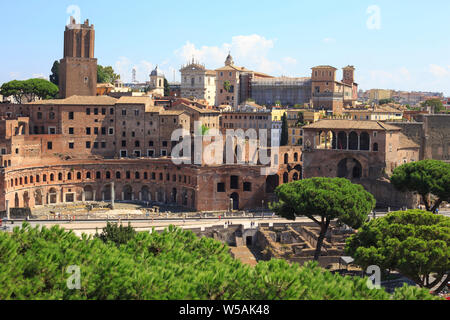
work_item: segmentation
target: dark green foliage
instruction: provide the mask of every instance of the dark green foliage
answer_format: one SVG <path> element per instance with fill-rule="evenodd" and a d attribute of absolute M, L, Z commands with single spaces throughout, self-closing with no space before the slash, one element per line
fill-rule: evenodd
<path fill-rule="evenodd" d="M 49 78 L 50 82 L 51 82 L 56 85 L 59 86 L 59 71 L 60 63 L 59 61 L 55 61 L 53 65 L 51 70 L 51 74 Z"/>
<path fill-rule="evenodd" d="M 391 182 L 397 190 L 404 191 L 417 192 L 422 198 L 428 212 L 429 211 L 435 212 L 443 201 L 450 201 L 450 163 L 446 163 L 442 161 L 434 160 L 422 160 L 424 161 L 413 162 L 405 164 L 395 169 L 391 178 Z M 433 205 L 430 199 L 430 195 L 434 195 L 437 198 Z"/>
<path fill-rule="evenodd" d="M 289 128 L 288 124 L 287 117 L 286 113 L 284 113 L 281 120 L 282 122 L 282 129 L 281 133 L 280 146 L 284 146 L 288 145 L 289 136 L 288 132 Z"/>
<path fill-rule="evenodd" d="M 59 88 L 54 84 L 46 80 L 42 79 L 31 79 L 23 81 L 14 80 L 3 84 L 0 90 L 0 94 L 6 97 L 13 96 L 18 103 L 22 103 L 34 101 L 37 97 L 43 99 L 49 99 L 54 98 L 58 94 Z"/>
<path fill-rule="evenodd" d="M 191 232 L 171 227 L 162 233 L 139 233 L 125 244 L 118 246 L 112 242 L 104 242 L 99 239 L 91 239 L 85 236 L 81 240 L 71 232 L 66 232 L 58 227 L 37 229 L 25 224 L 22 229 L 16 228 L 13 234 L 0 233 L 0 300 L 15 299 L 107 299 L 172 300 L 188 299 L 201 300 L 306 299 L 430 299 L 435 298 L 419 288 L 408 288 L 397 290 L 393 297 L 382 290 L 370 290 L 366 285 L 367 279 L 344 277 L 332 274 L 310 263 L 303 267 L 296 264 L 290 265 L 286 261 L 276 260 L 259 263 L 254 269 L 232 258 L 226 245 L 209 238 L 198 238 Z M 70 265 L 79 265 L 81 274 L 81 290 L 71 290 L 67 288 L 67 280 L 70 275 L 65 272 Z"/>
<path fill-rule="evenodd" d="M 224 81 L 224 89 L 226 92 L 230 92 L 231 90 L 231 85 L 230 81 Z"/>
<path fill-rule="evenodd" d="M 98 64 L 97 69 L 97 82 L 100 83 L 115 83 L 113 82 L 119 79 L 120 79 L 120 75 L 116 74 L 111 66 L 108 66 L 104 67 Z"/>
<path fill-rule="evenodd" d="M 422 103 L 421 105 L 423 108 L 428 107 L 432 107 L 432 112 L 437 113 L 438 113 L 445 110 L 444 106 L 441 100 L 439 99 L 429 99 Z"/>
<path fill-rule="evenodd" d="M 430 282 L 429 277 L 432 273 L 440 282 L 450 269 L 450 218 L 433 214 L 429 212 L 418 210 L 410 210 L 408 211 L 391 213 L 385 217 L 374 220 L 362 227 L 357 234 L 347 239 L 346 252 L 354 258 L 356 263 L 366 269 L 370 265 L 377 265 L 384 270 L 397 270 L 421 286 L 431 288 L 438 284 Z"/>
<path fill-rule="evenodd" d="M 383 99 L 379 100 L 379 105 L 383 105 L 391 103 L 395 102 L 394 101 L 393 99 Z"/>
<path fill-rule="evenodd" d="M 95 238 L 98 238 L 105 242 L 111 241 L 117 245 L 125 244 L 136 236 L 136 231 L 132 228 L 130 224 L 126 227 L 122 225 L 107 223 L 107 226 L 105 227 L 100 235 L 96 234 Z"/>
<path fill-rule="evenodd" d="M 170 86 L 168 81 L 166 80 L 168 79 L 164 79 L 164 95 L 165 97 L 169 97 L 170 95 Z"/>
<path fill-rule="evenodd" d="M 331 222 L 336 219 L 341 222 L 351 227 L 356 229 L 362 226 L 371 211 L 375 206 L 375 200 L 373 196 L 364 189 L 361 185 L 353 184 L 349 180 L 340 178 L 312 178 L 281 185 L 276 190 L 276 194 L 279 199 L 278 203 L 272 204 L 272 208 L 278 214 L 287 219 L 295 220 L 296 216 L 305 216 L 317 223 L 321 227 L 321 231 L 318 241 L 315 255 L 315 259 L 318 260 L 320 255 L 322 243 Z M 315 217 L 320 217 L 318 221 Z"/>

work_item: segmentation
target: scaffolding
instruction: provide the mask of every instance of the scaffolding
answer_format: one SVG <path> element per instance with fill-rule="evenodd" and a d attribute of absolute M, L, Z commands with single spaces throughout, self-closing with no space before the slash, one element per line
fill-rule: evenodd
<path fill-rule="evenodd" d="M 257 78 L 251 80 L 251 97 L 257 104 L 269 106 L 279 102 L 283 105 L 288 106 L 293 106 L 298 104 L 303 105 L 311 102 L 312 83 L 311 78 L 296 78 L 280 77 L 278 78 Z"/>

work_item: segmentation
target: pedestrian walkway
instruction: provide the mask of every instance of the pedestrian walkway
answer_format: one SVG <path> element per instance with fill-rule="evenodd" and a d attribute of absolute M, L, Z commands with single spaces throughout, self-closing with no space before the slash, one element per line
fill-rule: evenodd
<path fill-rule="evenodd" d="M 243 263 L 248 265 L 253 266 L 257 265 L 257 261 L 255 257 L 248 247 L 244 246 L 240 246 L 242 247 L 231 247 L 231 253 L 234 258 L 239 260 Z"/>

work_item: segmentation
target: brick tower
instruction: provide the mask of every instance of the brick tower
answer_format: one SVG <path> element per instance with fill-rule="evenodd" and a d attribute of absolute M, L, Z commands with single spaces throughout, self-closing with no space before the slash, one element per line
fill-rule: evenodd
<path fill-rule="evenodd" d="M 94 57 L 95 30 L 93 25 L 89 25 L 89 20 L 86 20 L 84 24 L 76 24 L 75 18 L 71 17 L 70 24 L 66 26 L 64 34 L 64 58 L 60 61 L 59 78 L 60 98 L 66 98 L 73 95 L 88 96 L 95 96 L 97 84 L 97 61 Z"/>

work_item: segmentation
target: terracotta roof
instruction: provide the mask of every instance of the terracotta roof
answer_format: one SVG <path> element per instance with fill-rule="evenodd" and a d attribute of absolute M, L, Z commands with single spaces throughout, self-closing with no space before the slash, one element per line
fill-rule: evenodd
<path fill-rule="evenodd" d="M 416 143 L 408 138 L 407 136 L 402 133 L 399 133 L 399 145 L 398 149 L 413 148 L 420 148 L 420 146 Z"/>
<path fill-rule="evenodd" d="M 177 116 L 182 114 L 186 112 L 185 111 L 179 110 L 162 110 L 164 111 L 160 111 L 159 114 L 165 116 Z"/>
<path fill-rule="evenodd" d="M 165 109 L 161 106 L 146 106 L 145 108 L 145 112 L 148 113 L 159 113 Z"/>
<path fill-rule="evenodd" d="M 117 103 L 117 99 L 107 96 L 77 96 L 75 95 L 68 98 L 64 99 L 42 100 L 29 103 L 33 105 L 113 105 Z"/>
<path fill-rule="evenodd" d="M 185 104 L 185 103 L 178 104 L 191 109 L 202 114 L 206 114 L 215 113 L 218 115 L 220 114 L 220 112 L 215 110 L 209 109 L 204 109 L 194 106 Z"/>
<path fill-rule="evenodd" d="M 247 69 L 244 67 L 239 67 L 232 65 L 228 65 L 230 66 L 225 66 L 221 68 L 214 70 L 217 71 L 229 71 L 234 70 L 242 72 L 251 72 L 251 70 Z"/>
<path fill-rule="evenodd" d="M 153 100 L 150 97 L 146 96 L 139 97 L 127 96 L 122 96 L 117 102 L 117 104 L 153 104 Z"/>
<path fill-rule="evenodd" d="M 327 65 L 321 65 L 319 66 L 314 67 L 311 69 L 331 69 L 329 68 L 336 70 L 337 70 L 335 67 Z"/>
<path fill-rule="evenodd" d="M 379 130 L 388 131 L 395 130 L 399 131 L 402 130 L 398 127 L 380 122 L 381 121 L 367 121 L 347 120 L 343 120 L 337 119 L 335 120 L 322 120 L 303 127 L 305 129 L 345 129 L 343 130 L 353 129 L 360 130 L 358 129 L 373 130 Z"/>

